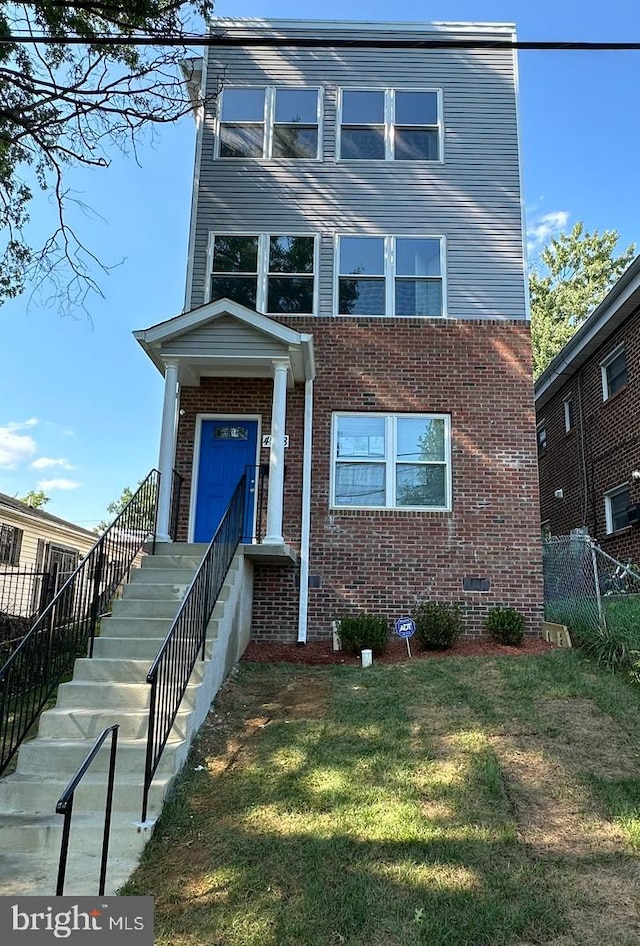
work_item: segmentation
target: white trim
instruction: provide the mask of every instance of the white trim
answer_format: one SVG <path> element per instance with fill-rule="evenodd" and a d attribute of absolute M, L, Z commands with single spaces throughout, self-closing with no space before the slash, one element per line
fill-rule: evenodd
<path fill-rule="evenodd" d="M 203 103 L 196 116 L 196 138 L 194 163 L 190 222 L 189 226 L 188 249 L 185 283 L 184 312 L 190 308 L 193 294 L 193 284 L 196 230 L 195 224 L 199 199 L 205 117 L 205 107 Z M 208 58 L 209 48 L 202 57 L 201 90 L 206 94 Z"/>
<path fill-rule="evenodd" d="M 382 510 L 395 511 L 418 511 L 426 513 L 447 513 L 453 510 L 452 493 L 452 427 L 450 414 L 438 412 L 397 412 L 333 411 L 331 421 L 330 493 L 330 511 L 335 512 L 342 512 L 350 510 L 362 510 L 374 513 Z M 393 501 L 395 494 L 395 468 L 397 464 L 397 424 L 393 421 L 412 418 L 444 420 L 445 438 L 445 455 L 444 462 L 446 469 L 445 481 L 446 505 L 438 507 L 395 505 Z M 344 417 L 382 417 L 385 421 L 385 460 L 373 461 L 384 465 L 386 473 L 385 480 L 385 506 L 337 505 L 335 501 L 335 476 L 337 453 L 337 441 L 338 419 Z M 394 475 L 389 475 L 392 470 Z"/>
<path fill-rule="evenodd" d="M 313 379 L 307 379 L 305 384 L 303 443 L 302 496 L 300 554 L 299 618 L 298 625 L 298 643 L 306 643 L 307 635 L 308 602 L 309 584 L 309 560 L 311 525 L 312 472 L 313 404 Z"/>
<path fill-rule="evenodd" d="M 628 526 L 623 526 L 618 529 L 614 529 L 613 517 L 611 505 L 611 499 L 625 491 L 630 494 L 630 484 L 627 482 L 607 491 L 604 495 L 605 507 L 606 529 L 607 534 L 612 534 L 620 531 Z"/>
<path fill-rule="evenodd" d="M 312 35 L 319 31 L 370 31 L 375 33 L 402 32 L 423 34 L 438 33 L 478 33 L 482 34 L 497 33 L 515 34 L 515 24 L 509 21 L 439 21 L 427 22 L 405 21 L 340 20 L 312 19 L 269 18 L 249 17 L 245 18 L 223 17 L 214 17 L 207 22 L 211 31 L 224 28 L 229 29 L 242 29 L 248 31 L 261 31 L 271 28 L 280 30 Z"/>
<path fill-rule="evenodd" d="M 625 354 L 625 348 L 624 343 L 620 343 L 603 359 L 599 363 L 601 371 L 602 391 L 602 395 L 603 401 L 607 401 L 611 395 L 609 391 L 609 381 L 607 373 L 607 369 L 621 354 Z M 625 366 L 628 371 L 628 367 L 625 355 Z"/>
<path fill-rule="evenodd" d="M 365 86 L 353 85 L 355 86 L 339 86 L 337 95 L 335 136 L 336 146 L 335 159 L 336 163 L 355 164 L 361 163 L 396 162 L 395 153 L 395 130 L 396 126 L 395 115 L 395 95 L 399 92 L 414 92 L 435 93 L 438 113 L 436 126 L 438 141 L 438 159 L 423 158 L 412 161 L 398 161 L 403 165 L 427 164 L 429 165 L 444 164 L 444 139 L 443 92 L 442 88 L 406 86 L 371 85 Z M 383 103 L 383 120 L 384 158 L 342 158 L 343 97 L 344 92 L 382 92 L 384 96 Z M 358 123 L 350 123 L 350 126 L 372 127 L 378 123 L 365 122 Z M 411 127 L 429 129 L 435 126 L 424 124 L 417 124 Z"/>
<path fill-rule="evenodd" d="M 278 163 L 292 161 L 322 162 L 323 152 L 324 87 L 320 85 L 304 85 L 287 83 L 277 84 L 259 84 L 250 83 L 244 84 L 224 85 L 225 90 L 251 89 L 264 91 L 263 121 L 229 122 L 226 123 L 251 126 L 263 125 L 262 154 L 258 156 L 244 155 L 239 157 L 221 156 L 221 127 L 224 123 L 222 117 L 222 110 L 224 103 L 223 93 L 220 99 L 220 106 L 216 110 L 214 125 L 214 142 L 213 157 L 215 161 L 244 161 L 255 162 L 274 161 Z M 278 91 L 315 91 L 317 95 L 316 115 L 317 125 L 317 142 L 316 155 L 312 157 L 273 157 L 273 143 L 275 123 L 276 95 Z"/>
<path fill-rule="evenodd" d="M 195 415 L 195 429 L 191 476 L 191 484 L 189 504 L 188 542 L 194 542 L 196 502 L 200 457 L 202 425 L 204 421 L 233 420 L 257 421 L 256 454 L 254 466 L 259 467 L 262 430 L 262 414 L 226 413 L 214 413 L 202 412 Z M 252 521 L 252 534 L 255 534 L 256 518 L 257 489 L 254 493 L 254 507 Z"/>
<path fill-rule="evenodd" d="M 386 233 L 357 231 L 358 232 L 338 232 L 334 234 L 334 278 L 332 315 L 337 318 L 365 318 L 369 319 L 386 318 L 403 319 L 407 318 L 430 319 L 447 319 L 447 281 L 446 258 L 447 242 L 444 234 L 414 233 L 400 233 L 390 234 Z M 404 316 L 395 314 L 396 242 L 403 239 L 412 240 L 438 240 L 440 245 L 440 274 L 442 310 L 440 315 L 418 315 Z M 364 278 L 383 278 L 385 282 L 385 312 L 381 315 L 366 314 L 356 315 L 342 314 L 339 310 L 339 278 L 350 278 L 349 274 L 342 274 L 340 270 L 340 240 L 344 238 L 363 239 L 370 238 L 383 240 L 383 256 L 384 272 L 377 277 L 372 275 Z M 416 279 L 429 279 L 435 281 L 436 277 L 423 277 L 417 276 Z"/>

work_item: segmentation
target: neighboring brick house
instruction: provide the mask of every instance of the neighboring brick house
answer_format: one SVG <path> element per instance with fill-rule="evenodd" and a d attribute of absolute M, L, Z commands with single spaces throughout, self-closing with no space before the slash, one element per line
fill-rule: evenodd
<path fill-rule="evenodd" d="M 606 297 L 541 375 L 535 384 L 542 527 L 544 531 L 554 535 L 568 534 L 573 529 L 585 529 L 610 554 L 625 561 L 640 562 L 640 279 L 640 260 L 639 256 L 628 268 Z"/>
<path fill-rule="evenodd" d="M 489 607 L 508 603 L 526 614 L 529 633 L 538 633 L 542 593 L 534 409 L 524 267 L 514 51 L 507 48 L 455 48 L 455 42 L 514 39 L 511 25 L 214 21 L 221 42 L 209 48 L 202 75 L 211 94 L 224 76 L 222 95 L 199 123 L 185 312 L 134 335 L 166 378 L 160 464 L 163 475 L 159 533 L 167 537 L 171 465 L 184 477 L 179 538 L 209 541 L 241 471 L 251 465 L 247 534 L 260 534 L 248 553 L 255 558 L 252 636 L 303 641 L 329 635 L 332 621 L 348 610 L 402 616 L 419 597 L 464 603 L 469 634 L 479 634 Z M 262 484 L 268 496 L 264 521 L 253 504 Z M 419 48 L 434 41 L 453 41 L 453 47 Z"/>

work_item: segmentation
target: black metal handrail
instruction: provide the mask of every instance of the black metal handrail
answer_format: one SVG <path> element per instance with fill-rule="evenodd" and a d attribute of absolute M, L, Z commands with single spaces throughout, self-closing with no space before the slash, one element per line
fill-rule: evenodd
<path fill-rule="evenodd" d="M 175 542 L 177 535 L 181 495 L 184 478 L 174 469 L 172 472 L 172 491 L 169 522 L 169 534 Z"/>
<path fill-rule="evenodd" d="M 63 895 L 66 871 L 73 806 L 75 791 L 109 734 L 112 734 L 105 806 L 105 814 L 98 895 L 103 895 L 105 890 L 107 864 L 112 810 L 117 746 L 118 724 L 114 724 L 104 730 L 97 739 L 81 765 L 65 789 L 56 806 L 56 813 L 64 816 L 56 892 L 57 897 Z"/>
<path fill-rule="evenodd" d="M 269 466 L 266 462 L 258 465 L 249 465 L 245 467 L 246 482 L 245 493 L 246 491 L 245 509 L 254 509 L 253 524 L 248 523 L 242 538 L 243 543 L 260 542 L 264 534 L 266 522 L 267 494 L 267 487 L 269 471 Z"/>
<path fill-rule="evenodd" d="M 71 671 L 77 656 L 93 655 L 93 646 L 100 618 L 107 610 L 115 592 L 128 575 L 136 557 L 150 537 L 155 542 L 157 504 L 160 476 L 157 470 L 152 470 L 122 511 L 63 585 L 36 621 L 30 631 L 0 669 L 0 775 L 4 771 L 35 721 L 65 675 Z"/>
<path fill-rule="evenodd" d="M 147 746 L 142 808 L 142 822 L 146 821 L 150 786 L 199 655 L 204 661 L 207 627 L 233 557 L 242 537 L 245 499 L 245 474 L 240 480 L 222 520 L 197 570 L 164 642 L 147 675 L 147 681 L 151 687 Z"/>

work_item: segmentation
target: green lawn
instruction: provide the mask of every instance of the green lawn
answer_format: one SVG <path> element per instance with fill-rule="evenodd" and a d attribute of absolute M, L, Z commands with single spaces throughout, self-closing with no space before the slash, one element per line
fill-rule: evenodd
<path fill-rule="evenodd" d="M 574 651 L 553 651 L 541 656 L 427 659 L 370 668 L 243 664 L 223 690 L 196 743 L 182 777 L 139 868 L 122 893 L 156 896 L 156 944 L 170 946 L 486 946 L 549 944 L 556 946 L 631 946 L 640 942 L 640 867 L 636 855 L 640 847 L 640 688 L 605 672 Z"/>

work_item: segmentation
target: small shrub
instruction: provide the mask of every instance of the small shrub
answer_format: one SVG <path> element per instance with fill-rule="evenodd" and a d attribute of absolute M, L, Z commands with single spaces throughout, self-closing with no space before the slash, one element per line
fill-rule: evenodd
<path fill-rule="evenodd" d="M 498 607 L 492 608 L 485 622 L 486 629 L 494 640 L 504 645 L 517 646 L 522 643 L 524 635 L 525 617 L 513 607 Z"/>
<path fill-rule="evenodd" d="M 377 656 L 384 653 L 388 643 L 389 635 L 388 621 L 383 616 L 364 614 L 346 615 L 339 619 L 339 635 L 344 649 L 358 654 L 362 649 L 371 649 L 373 654 Z"/>
<path fill-rule="evenodd" d="M 442 650 L 450 648 L 463 630 L 462 612 L 459 605 L 448 605 L 443 603 L 431 601 L 419 602 L 414 608 L 411 615 L 416 625 L 416 639 L 423 648 L 429 650 Z"/>

